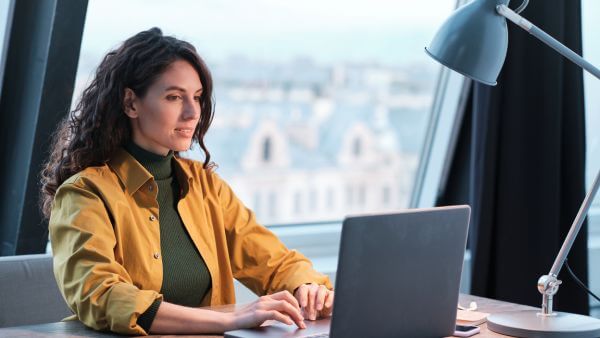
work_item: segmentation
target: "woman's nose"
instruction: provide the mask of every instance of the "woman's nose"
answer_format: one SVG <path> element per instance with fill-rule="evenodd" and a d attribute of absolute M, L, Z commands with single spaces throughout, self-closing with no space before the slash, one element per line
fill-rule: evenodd
<path fill-rule="evenodd" d="M 200 114 L 200 104 L 192 98 L 187 100 L 183 110 L 183 118 L 186 120 L 196 119 L 199 118 Z"/>

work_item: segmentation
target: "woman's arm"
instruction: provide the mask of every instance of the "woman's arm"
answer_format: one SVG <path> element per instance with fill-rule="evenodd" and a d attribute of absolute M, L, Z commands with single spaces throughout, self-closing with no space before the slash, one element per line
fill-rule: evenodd
<path fill-rule="evenodd" d="M 317 318 L 331 315 L 333 304 L 333 295 L 332 286 L 328 277 L 314 270 L 311 263 L 305 256 L 294 250 L 288 250 L 282 242 L 270 231 L 256 222 L 254 214 L 237 198 L 231 188 L 214 173 L 213 178 L 223 213 L 223 217 L 227 234 L 227 245 L 234 277 L 258 294 L 262 294 L 285 290 L 292 292 L 301 303 L 303 315 L 312 320 Z"/>
<path fill-rule="evenodd" d="M 162 301 L 150 329 L 151 334 L 182 334 L 205 333 L 222 333 L 230 330 L 255 327 L 259 326 L 267 320 L 275 320 L 290 325 L 295 324 L 301 328 L 305 327 L 298 303 L 289 292 L 283 291 L 269 296 L 265 296 L 250 304 L 233 312 L 219 312 L 201 308 L 185 307 Z"/>
<path fill-rule="evenodd" d="M 68 304 L 82 322 L 88 326 L 100 330 L 108 329 L 118 333 L 143 335 L 148 333 L 138 324 L 139 317 L 156 301 L 162 299 L 162 295 L 154 291 L 137 289 L 125 268 L 115 260 L 113 249 L 117 244 L 111 221 L 103 202 L 96 192 L 86 184 L 86 180 L 64 183 L 59 189 L 56 194 L 49 226 L 54 258 L 54 271 L 58 285 Z M 257 301 L 231 313 L 222 313 L 205 309 L 192 308 L 161 302 L 149 331 L 153 333 L 221 333 L 228 330 L 258 326 L 266 320 L 276 320 L 288 324 L 296 323 L 299 327 L 305 327 L 298 303 L 290 293 L 283 292 L 278 294 L 263 297 Z"/>
<path fill-rule="evenodd" d="M 142 290 L 135 286 L 127 270 L 115 259 L 114 250 L 117 242 L 112 223 L 103 201 L 93 187 L 92 179 L 80 178 L 67 181 L 57 190 L 49 223 L 50 236 L 53 252 L 54 272 L 58 286 L 70 308 L 86 326 L 99 330 L 110 330 L 117 333 L 142 335 L 146 333 L 137 323 L 138 316 L 142 313 L 155 301 L 163 298 L 158 292 L 150 290 Z"/>

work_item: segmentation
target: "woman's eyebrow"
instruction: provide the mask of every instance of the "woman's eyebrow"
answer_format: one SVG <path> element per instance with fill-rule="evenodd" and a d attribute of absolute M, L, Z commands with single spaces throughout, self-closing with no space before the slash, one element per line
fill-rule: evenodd
<path fill-rule="evenodd" d="M 165 91 L 176 90 L 181 92 L 185 92 L 187 91 L 183 88 L 178 86 L 173 85 L 171 86 L 170 86 L 166 88 L 165 87 Z"/>
<path fill-rule="evenodd" d="M 174 85 L 173 85 L 166 88 L 165 87 L 165 91 L 176 90 L 182 92 L 187 92 L 184 88 Z M 195 91 L 197 92 L 202 92 L 203 90 L 203 88 L 200 88 Z"/>

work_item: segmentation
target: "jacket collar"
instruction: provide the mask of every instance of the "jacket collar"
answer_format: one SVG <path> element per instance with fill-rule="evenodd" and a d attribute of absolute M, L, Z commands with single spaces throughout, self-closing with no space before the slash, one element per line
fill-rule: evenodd
<path fill-rule="evenodd" d="M 119 148 L 111 158 L 108 163 L 109 167 L 115 172 L 121 182 L 125 187 L 128 193 L 132 195 L 153 177 L 136 159 L 123 148 Z M 183 190 L 182 196 L 188 193 L 192 178 L 192 174 L 190 168 L 180 159 L 175 156 L 175 172 Z"/>

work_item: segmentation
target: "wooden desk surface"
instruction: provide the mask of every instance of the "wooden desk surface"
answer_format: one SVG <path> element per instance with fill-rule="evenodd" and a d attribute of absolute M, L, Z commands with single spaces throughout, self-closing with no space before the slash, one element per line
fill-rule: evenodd
<path fill-rule="evenodd" d="M 54 337 L 58 338 L 65 337 L 75 338 L 84 337 L 123 337 L 112 334 L 99 332 L 89 329 L 77 321 L 72 321 L 68 322 L 60 322 L 0 329 L 0 337 Z M 460 295 L 460 303 L 467 306 L 470 301 L 476 301 L 478 306 L 478 311 L 493 313 L 515 311 L 531 309 L 531 307 L 468 295 Z M 480 325 L 481 333 L 473 337 L 481 338 L 488 337 L 509 337 L 507 336 L 498 334 L 488 330 L 486 323 Z M 195 335 L 193 336 L 177 336 L 180 337 L 194 337 L 217 338 L 224 337 L 220 335 Z M 235 306 L 220 307 L 219 311 L 231 311 Z M 167 337 L 165 336 L 147 336 L 150 337 Z"/>

